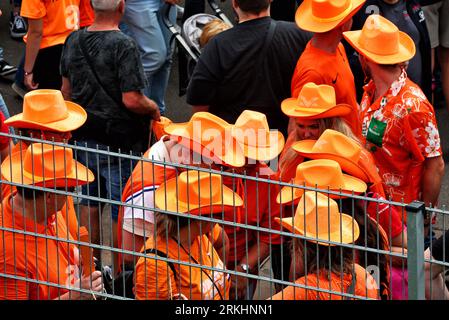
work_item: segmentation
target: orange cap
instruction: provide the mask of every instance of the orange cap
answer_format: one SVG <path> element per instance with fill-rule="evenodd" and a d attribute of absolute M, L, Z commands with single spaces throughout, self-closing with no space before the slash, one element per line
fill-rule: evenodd
<path fill-rule="evenodd" d="M 303 86 L 297 99 L 293 98 L 285 99 L 281 104 L 281 109 L 287 116 L 291 117 L 307 119 L 317 119 L 349 115 L 352 110 L 351 106 L 346 104 L 337 104 L 336 101 L 335 89 L 331 86 L 327 85 L 316 85 L 315 83 L 309 82 Z"/>
<path fill-rule="evenodd" d="M 82 107 L 75 103 L 68 101 L 64 101 L 62 94 L 59 90 L 41 89 L 28 92 L 24 97 L 23 106 L 23 112 L 11 117 L 5 121 L 7 125 L 18 128 L 36 129 L 43 130 L 48 130 L 60 132 L 68 132 L 77 129 L 83 125 L 87 118 L 86 112 Z"/>
<path fill-rule="evenodd" d="M 357 222 L 350 216 L 340 212 L 337 203 L 332 199 L 322 194 L 311 191 L 306 191 L 300 201 L 296 211 L 294 217 L 290 217 L 281 219 L 276 217 L 275 220 L 281 224 L 285 228 L 293 233 L 297 233 L 306 237 L 310 237 L 317 240 L 306 240 L 323 245 L 330 246 L 336 245 L 322 241 L 329 241 L 348 244 L 353 243 L 358 239 L 360 232 Z"/>
<path fill-rule="evenodd" d="M 401 31 L 389 20 L 377 14 L 372 14 L 366 20 L 362 30 L 344 32 L 343 35 L 355 50 L 370 60 L 378 64 L 396 64 L 410 60 L 415 55 L 416 49 L 413 39 L 405 33 Z"/>
<path fill-rule="evenodd" d="M 295 19 L 296 23 L 301 29 L 318 33 L 328 32 L 346 21 L 356 13 L 365 2 L 365 0 L 304 0 L 302 4 L 298 8 L 296 12 Z"/>

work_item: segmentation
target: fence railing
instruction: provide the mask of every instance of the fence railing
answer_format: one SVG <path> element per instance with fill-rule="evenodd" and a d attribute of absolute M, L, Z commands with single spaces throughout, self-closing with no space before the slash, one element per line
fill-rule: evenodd
<path fill-rule="evenodd" d="M 43 142 L 38 139 L 14 136 L 21 141 L 3 162 L 1 169 L 2 204 L 0 214 L 0 298 L 17 299 L 101 299 L 248 299 L 448 299 L 444 275 L 449 266 L 443 240 L 443 256 L 439 261 L 425 250 L 434 240 L 425 245 L 426 234 L 445 237 L 447 211 L 426 207 L 420 202 L 405 204 L 342 191 L 326 190 L 279 181 L 261 165 L 250 166 L 243 170 L 203 166 L 197 163 L 178 163 L 84 146 L 44 141 L 49 147 L 55 163 L 50 163 L 44 149 L 35 144 L 33 154 L 39 154 L 43 161 L 34 157 L 31 166 L 27 163 L 27 144 Z M 69 166 L 64 152 L 62 168 L 57 157 L 57 148 L 72 150 L 73 159 L 86 163 L 87 167 Z M 97 292 L 95 278 L 83 277 L 93 271 L 91 264 L 100 271 L 106 291 Z M 96 179 L 85 188 L 79 177 L 89 177 L 89 169 L 94 173 Z M 297 201 L 282 205 L 277 204 L 284 196 L 291 197 L 299 195 Z M 425 225 L 426 214 L 437 215 L 437 224 Z M 397 217 L 407 221 L 407 229 L 397 225 Z M 74 176 L 72 180 L 59 179 L 60 172 Z M 55 175 L 48 180 L 48 171 Z M 285 191 L 277 198 L 282 187 Z"/>

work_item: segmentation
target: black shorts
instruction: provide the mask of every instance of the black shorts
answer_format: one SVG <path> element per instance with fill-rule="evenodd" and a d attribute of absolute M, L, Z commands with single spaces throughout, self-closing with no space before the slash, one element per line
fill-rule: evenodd
<path fill-rule="evenodd" d="M 60 74 L 60 62 L 63 46 L 63 44 L 49 47 L 39 50 L 35 63 L 33 70 L 33 78 L 34 82 L 39 84 L 38 89 L 55 89 L 60 90 L 62 83 L 62 78 Z"/>

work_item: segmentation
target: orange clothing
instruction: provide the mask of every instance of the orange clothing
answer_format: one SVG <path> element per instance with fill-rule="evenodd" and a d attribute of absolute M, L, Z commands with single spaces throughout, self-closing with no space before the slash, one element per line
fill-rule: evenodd
<path fill-rule="evenodd" d="M 80 28 L 87 27 L 93 24 L 95 16 L 94 11 L 91 5 L 90 0 L 80 0 L 79 8 L 80 14 Z"/>
<path fill-rule="evenodd" d="M 207 270 L 174 263 L 176 276 L 166 262 L 148 258 L 139 258 L 135 270 L 135 285 L 134 289 L 136 299 L 141 300 L 166 300 L 170 299 L 170 287 L 172 296 L 180 294 L 184 295 L 188 300 L 212 300 L 229 299 L 230 279 L 229 274 L 223 272 Z M 189 248 L 182 249 L 176 240 L 172 238 L 168 239 L 157 237 L 155 244 L 152 238 L 148 238 L 144 248 L 155 248 L 168 256 L 168 258 L 194 264 L 198 263 L 204 266 L 225 270 L 223 263 L 206 235 L 198 237 Z M 210 280 L 213 279 L 214 283 Z"/>
<path fill-rule="evenodd" d="M 240 223 L 267 229 L 280 230 L 280 225 L 273 218 L 279 215 L 280 207 L 276 202 L 276 196 L 280 190 L 279 185 L 260 182 L 249 180 L 234 179 L 234 185 L 236 188 L 236 193 L 241 196 L 244 202 L 243 208 L 237 208 L 236 211 L 240 209 Z M 230 247 L 228 267 L 235 266 L 234 261 L 239 261 L 247 254 L 247 250 L 260 241 L 267 244 L 280 244 L 281 240 L 280 236 L 272 233 L 255 231 L 243 227 L 241 228 L 225 226 L 225 230 L 229 238 Z M 257 173 L 260 179 L 274 179 L 275 175 L 267 165 L 259 163 L 255 166 L 247 169 L 246 175 L 250 177 L 255 177 Z M 232 189 L 233 183 L 232 178 L 223 177 L 224 184 Z"/>
<path fill-rule="evenodd" d="M 364 143 L 373 156 L 383 182 L 385 193 L 395 201 L 409 203 L 414 200 L 420 200 L 422 191 L 422 178 L 425 158 L 442 156 L 439 133 L 437 127 L 434 110 L 419 87 L 407 78 L 406 72 L 404 70 L 399 78 L 382 97 L 372 102 L 376 86 L 372 81 L 364 87 L 365 92 L 361 104 L 362 131 Z"/>
<path fill-rule="evenodd" d="M 79 29 L 79 6 L 80 0 L 23 0 L 22 2 L 20 15 L 30 19 L 43 19 L 43 31 L 40 49 L 46 48 L 64 43 L 68 35 L 73 31 Z M 25 43 L 27 40 L 27 34 L 24 38 Z"/>
<path fill-rule="evenodd" d="M 67 232 L 66 224 L 60 212 L 48 218 L 48 225 L 36 224 L 34 220 L 24 217 L 21 213 L 13 212 L 10 201 L 11 194 L 4 199 L 0 209 L 0 227 L 35 233 L 38 235 L 24 235 L 8 231 L 0 230 L 0 272 L 16 277 L 22 277 L 26 279 L 16 280 L 0 276 L 0 300 L 39 300 L 54 299 L 67 292 L 67 289 L 26 281 L 31 280 L 43 281 L 54 285 L 73 286 L 79 278 L 79 254 L 76 246 L 63 241 L 73 240 Z M 43 235 L 60 238 L 62 241 L 42 238 Z"/>
<path fill-rule="evenodd" d="M 67 223 L 67 227 L 73 239 L 78 240 L 79 238 L 79 228 L 77 214 L 75 210 L 73 199 L 71 196 L 69 196 L 66 203 L 63 207 L 60 212 L 62 216 Z M 16 192 L 16 187 L 2 182 L 1 187 L 1 199 L 4 199 L 10 195 Z M 11 151 L 11 155 L 17 152 L 23 151 L 27 149 L 27 146 L 21 141 L 14 146 Z M 9 161 L 9 157 L 4 160 L 5 161 Z M 2 175 L 2 180 L 5 180 L 3 176 Z"/>
<path fill-rule="evenodd" d="M 334 87 L 336 95 L 336 102 L 348 104 L 353 108 L 353 112 L 343 118 L 349 125 L 356 136 L 360 135 L 361 127 L 360 129 L 359 108 L 357 102 L 355 85 L 353 75 L 349 65 L 344 47 L 340 42 L 336 53 L 332 54 L 317 48 L 313 46 L 310 40 L 298 61 L 292 78 L 291 89 L 292 97 L 297 98 L 303 86 L 308 82 L 312 82 L 318 85 L 324 84 L 329 85 Z"/>
<path fill-rule="evenodd" d="M 318 277 L 316 273 L 312 273 L 298 279 L 294 282 L 300 285 L 307 286 L 307 290 L 299 287 L 289 286 L 280 292 L 274 295 L 271 299 L 274 300 L 342 300 L 346 298 L 339 295 L 327 293 L 315 290 L 316 289 L 327 290 L 338 293 L 346 293 L 350 294 L 348 290 L 351 284 L 352 278 L 352 274 L 345 274 L 342 278 L 340 274 L 330 273 L 331 281 L 329 282 L 328 272 L 324 271 L 320 271 Z M 378 299 L 377 286 L 374 279 L 364 268 L 357 264 L 354 264 L 354 270 L 356 277 L 356 283 L 354 291 L 352 294 L 363 299 Z"/>

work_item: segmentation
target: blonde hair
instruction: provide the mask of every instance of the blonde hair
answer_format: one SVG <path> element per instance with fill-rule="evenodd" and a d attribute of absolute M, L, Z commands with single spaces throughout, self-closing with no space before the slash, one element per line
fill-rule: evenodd
<path fill-rule="evenodd" d="M 203 48 L 213 37 L 222 32 L 231 28 L 228 24 L 219 19 L 214 19 L 206 24 L 203 29 L 202 33 L 199 40 L 200 47 Z"/>
<path fill-rule="evenodd" d="M 320 135 L 327 129 L 331 129 L 337 131 L 354 140 L 360 144 L 359 139 L 355 136 L 350 127 L 342 118 L 338 117 L 334 117 L 332 118 L 327 118 L 317 119 L 319 125 Z M 280 159 L 279 164 L 279 168 L 280 176 L 282 177 L 285 171 L 294 160 L 300 155 L 290 147 L 289 149 L 285 150 Z M 294 141 L 300 141 L 300 137 L 296 128 L 289 135 L 290 139 L 292 134 Z"/>

